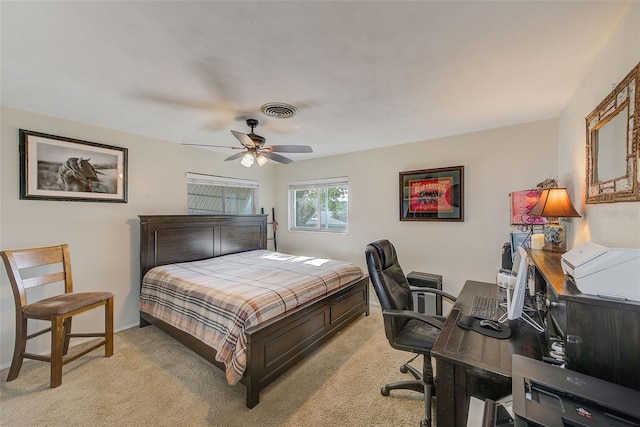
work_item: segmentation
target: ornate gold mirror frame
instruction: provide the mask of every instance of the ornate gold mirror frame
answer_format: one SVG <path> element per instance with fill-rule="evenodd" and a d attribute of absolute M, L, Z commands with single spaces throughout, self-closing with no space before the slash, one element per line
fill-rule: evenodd
<path fill-rule="evenodd" d="M 586 118 L 587 135 L 586 142 L 586 203 L 605 203 L 640 200 L 640 186 L 638 181 L 640 108 L 640 62 Z"/>

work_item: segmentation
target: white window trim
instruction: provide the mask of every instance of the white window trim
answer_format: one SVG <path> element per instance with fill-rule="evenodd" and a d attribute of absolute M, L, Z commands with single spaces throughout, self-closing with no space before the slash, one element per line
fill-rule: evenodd
<path fill-rule="evenodd" d="M 287 185 L 289 189 L 305 189 L 316 188 L 320 186 L 340 185 L 341 184 L 348 185 L 348 177 L 336 177 L 332 178 L 320 179 L 300 181 L 291 182 Z"/>
<path fill-rule="evenodd" d="M 200 184 L 214 185 L 236 187 L 258 188 L 259 182 L 251 180 L 218 176 L 212 175 L 207 175 L 188 172 L 186 175 L 187 183 Z"/>
<path fill-rule="evenodd" d="M 346 176 L 344 177 L 336 177 L 288 182 L 288 231 L 301 232 L 322 233 L 341 234 L 345 235 L 348 234 L 348 222 L 347 225 L 347 230 L 341 231 L 328 230 L 319 228 L 318 229 L 302 228 L 294 227 L 295 219 L 295 214 L 292 209 L 295 205 L 294 194 L 292 190 L 315 189 L 319 187 L 335 186 L 344 185 L 348 187 L 349 178 Z M 349 216 L 350 209 L 349 202 L 347 209 L 347 215 Z"/>
<path fill-rule="evenodd" d="M 186 184 L 199 184 L 229 187 L 234 187 L 251 188 L 256 190 L 254 193 L 253 209 L 253 214 L 256 213 L 259 205 L 258 201 L 259 191 L 259 182 L 257 181 L 244 179 L 202 174 L 187 172 L 186 175 Z"/>

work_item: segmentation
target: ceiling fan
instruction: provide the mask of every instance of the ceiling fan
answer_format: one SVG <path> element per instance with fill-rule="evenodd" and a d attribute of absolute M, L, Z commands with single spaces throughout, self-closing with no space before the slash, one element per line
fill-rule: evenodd
<path fill-rule="evenodd" d="M 254 128 L 258 126 L 259 122 L 255 119 L 247 119 L 246 124 L 251 128 L 251 132 L 247 134 L 232 130 L 230 131 L 238 140 L 242 146 L 225 146 L 198 144 L 182 144 L 189 145 L 211 147 L 218 147 L 245 150 L 245 151 L 235 154 L 225 159 L 225 162 L 242 158 L 241 164 L 246 167 L 250 167 L 256 162 L 261 167 L 270 160 L 285 164 L 291 163 L 292 160 L 282 155 L 276 154 L 276 152 L 291 153 L 309 153 L 313 152 L 311 146 L 297 145 L 274 145 L 268 146 L 264 145 L 267 140 L 263 137 L 254 133 Z"/>

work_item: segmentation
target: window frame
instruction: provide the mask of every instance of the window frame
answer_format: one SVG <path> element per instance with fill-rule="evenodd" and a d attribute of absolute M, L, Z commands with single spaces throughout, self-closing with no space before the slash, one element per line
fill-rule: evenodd
<path fill-rule="evenodd" d="M 187 194 L 187 211 L 188 215 L 220 215 L 243 214 L 248 214 L 241 212 L 228 212 L 225 192 L 225 188 L 250 188 L 252 191 L 251 210 L 250 214 L 254 214 L 257 212 L 259 188 L 259 181 L 203 174 L 189 172 L 186 174 Z M 222 187 L 222 213 L 212 211 L 208 211 L 211 213 L 192 213 L 189 204 L 189 184 L 194 184 L 209 185 L 218 187 Z"/>
<path fill-rule="evenodd" d="M 333 178 L 327 178 L 299 181 L 293 181 L 288 183 L 288 200 L 289 204 L 288 209 L 288 230 L 293 231 L 340 234 L 348 234 L 349 200 L 349 192 L 348 177 L 335 177 Z M 318 193 L 316 203 L 316 212 L 320 212 L 322 204 L 320 198 L 323 189 L 335 188 L 336 187 L 346 187 L 347 195 L 346 224 L 344 228 L 338 229 L 333 229 L 322 223 L 321 218 L 317 223 L 315 227 L 304 227 L 296 225 L 296 192 L 300 190 L 316 190 Z"/>

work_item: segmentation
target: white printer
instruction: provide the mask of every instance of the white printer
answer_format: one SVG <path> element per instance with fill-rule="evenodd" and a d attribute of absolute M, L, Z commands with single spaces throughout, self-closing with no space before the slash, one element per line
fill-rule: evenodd
<path fill-rule="evenodd" d="M 586 242 L 561 255 L 561 265 L 564 273 L 572 278 L 580 292 L 587 294 L 629 300 L 640 301 L 640 249 L 631 249 L 607 247 L 593 242 Z"/>

